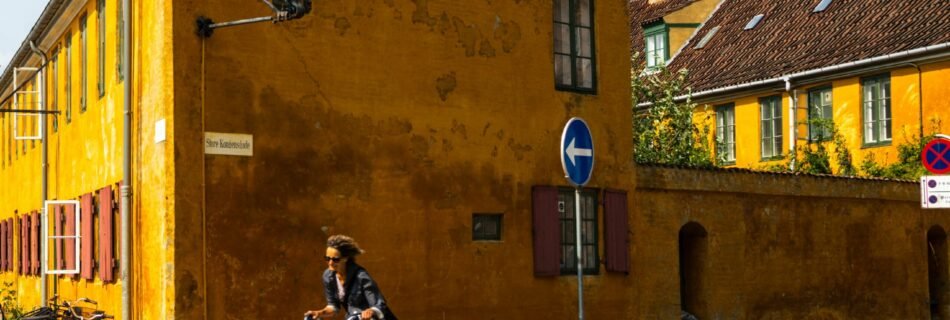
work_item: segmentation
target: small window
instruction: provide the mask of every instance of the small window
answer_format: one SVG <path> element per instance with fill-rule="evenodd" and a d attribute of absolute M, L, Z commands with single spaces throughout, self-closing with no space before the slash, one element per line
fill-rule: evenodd
<path fill-rule="evenodd" d="M 664 65 L 669 58 L 668 39 L 668 29 L 665 23 L 660 22 L 654 25 L 644 28 L 645 38 L 645 55 L 647 68 L 655 68 Z"/>
<path fill-rule="evenodd" d="M 720 26 L 716 26 L 709 30 L 703 38 L 699 41 L 695 47 L 695 49 L 701 49 L 705 47 L 706 45 L 718 31 L 720 28 Z"/>
<path fill-rule="evenodd" d="M 814 12 L 821 12 L 827 9 L 831 2 L 831 0 L 821 0 L 818 5 L 817 5 L 813 11 Z"/>
<path fill-rule="evenodd" d="M 580 204 L 581 212 L 581 259 L 583 270 L 583 274 L 592 275 L 599 273 L 597 214 L 596 192 L 592 190 L 583 190 L 581 194 Z M 558 204 L 561 233 L 561 250 L 560 269 L 562 274 L 577 274 L 577 255 L 575 213 L 575 189 L 558 189 Z"/>
<path fill-rule="evenodd" d="M 770 160 L 782 156 L 782 139 L 783 135 L 781 97 L 779 96 L 773 96 L 760 99 L 761 130 L 761 158 L 764 160 Z"/>
<path fill-rule="evenodd" d="M 80 31 L 80 64 L 80 85 L 79 89 L 80 99 L 80 112 L 84 112 L 87 106 L 88 72 L 88 46 L 87 23 L 87 16 L 83 15 L 80 19 L 79 25 Z"/>
<path fill-rule="evenodd" d="M 735 117 L 733 104 L 716 106 L 716 138 L 717 156 L 720 162 L 727 164 L 734 164 L 736 159 L 735 136 Z"/>
<path fill-rule="evenodd" d="M 98 45 L 97 49 L 98 59 L 98 80 L 97 84 L 98 92 L 100 99 L 105 93 L 105 64 L 106 60 L 105 55 L 105 49 L 106 29 L 105 0 L 97 0 L 97 23 L 98 21 L 97 29 Z"/>
<path fill-rule="evenodd" d="M 751 19 L 744 28 L 744 30 L 750 30 L 756 27 L 762 19 L 764 16 L 764 14 L 758 14 Z"/>
<path fill-rule="evenodd" d="M 497 214 L 477 213 L 473 215 L 472 229 L 473 241 L 501 241 L 502 219 L 502 214 Z"/>
<path fill-rule="evenodd" d="M 595 92 L 596 72 L 594 57 L 593 5 L 591 0 L 554 0 L 553 20 L 554 68 L 556 89 L 586 92 Z"/>
<path fill-rule="evenodd" d="M 823 87 L 809 90 L 808 97 L 808 119 L 809 141 L 823 141 L 832 139 L 833 129 L 832 87 Z"/>
<path fill-rule="evenodd" d="M 864 145 L 886 144 L 891 142 L 891 117 L 890 92 L 891 92 L 889 75 L 883 75 L 862 79 L 862 92 L 864 132 Z"/>

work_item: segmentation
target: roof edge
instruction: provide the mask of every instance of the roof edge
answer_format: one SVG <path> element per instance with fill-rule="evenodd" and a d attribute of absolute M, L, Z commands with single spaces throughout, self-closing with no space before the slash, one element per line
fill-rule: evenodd
<path fill-rule="evenodd" d="M 898 60 L 904 58 L 908 58 L 920 54 L 931 52 L 947 51 L 945 53 L 950 58 L 950 42 L 946 42 L 929 46 L 869 58 L 835 65 L 802 71 L 761 80 L 715 88 L 685 95 L 674 97 L 674 101 L 682 101 L 688 99 L 694 99 L 734 91 L 765 85 L 790 81 L 794 78 L 810 76 L 819 74 L 839 71 L 851 68 L 862 67 L 876 63 L 892 60 Z M 653 104 L 649 102 L 637 104 L 638 108 L 648 107 Z"/>
<path fill-rule="evenodd" d="M 42 38 L 46 36 L 52 25 L 51 24 L 62 11 L 61 9 L 73 1 L 71 0 L 49 0 L 49 1 L 30 31 L 22 42 L 19 48 L 5 67 L 0 80 L 0 92 L 6 91 L 3 89 L 11 84 L 13 68 L 23 67 L 21 66 L 27 62 L 29 57 L 32 53 L 29 44 L 31 40 L 38 44 Z"/>

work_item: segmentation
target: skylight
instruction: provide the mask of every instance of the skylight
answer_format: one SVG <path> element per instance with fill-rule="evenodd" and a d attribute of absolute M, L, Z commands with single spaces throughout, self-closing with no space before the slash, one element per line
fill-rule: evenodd
<path fill-rule="evenodd" d="M 821 12 L 825 10 L 830 5 L 831 1 L 832 0 L 821 0 L 819 4 L 817 5 L 813 11 L 814 12 Z"/>
<path fill-rule="evenodd" d="M 755 28 L 760 21 L 761 21 L 764 16 L 764 14 L 758 14 L 751 19 L 744 28 L 744 30 L 749 30 Z"/>
<path fill-rule="evenodd" d="M 702 49 L 711 39 L 717 32 L 720 28 L 720 26 L 716 26 L 709 30 L 703 38 L 699 41 L 695 47 L 695 49 Z"/>

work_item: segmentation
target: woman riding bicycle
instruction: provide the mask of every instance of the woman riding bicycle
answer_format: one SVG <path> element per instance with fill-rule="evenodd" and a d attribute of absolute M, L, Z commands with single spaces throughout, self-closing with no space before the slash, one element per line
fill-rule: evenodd
<path fill-rule="evenodd" d="M 341 310 L 346 314 L 360 313 L 362 319 L 375 319 L 398 320 L 389 308 L 378 286 L 365 269 L 356 263 L 355 258 L 364 252 L 352 238 L 342 235 L 333 235 L 328 239 L 325 259 L 329 268 L 323 273 L 323 282 L 327 301 L 327 305 L 324 309 L 307 311 L 304 316 L 315 318 L 332 318 Z"/>

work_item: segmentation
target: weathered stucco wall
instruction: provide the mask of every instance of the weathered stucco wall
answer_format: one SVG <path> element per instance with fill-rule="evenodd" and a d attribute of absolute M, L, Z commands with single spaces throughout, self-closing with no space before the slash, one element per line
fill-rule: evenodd
<path fill-rule="evenodd" d="M 352 234 L 369 253 L 359 259 L 378 281 L 399 316 L 408 319 L 472 319 L 555 318 L 576 315 L 576 290 L 573 277 L 534 278 L 531 254 L 531 186 L 565 184 L 557 152 L 562 126 L 571 116 L 583 116 L 592 127 L 598 155 L 591 187 L 632 190 L 630 155 L 629 62 L 624 1 L 594 1 L 598 76 L 596 96 L 554 90 L 550 1 L 317 1 L 310 17 L 275 25 L 266 23 L 217 30 L 204 42 L 194 34 L 194 18 L 202 15 L 221 21 L 264 15 L 268 9 L 261 4 L 234 5 L 232 1 L 175 1 L 175 107 L 176 171 L 175 244 L 176 318 L 242 319 L 259 317 L 290 318 L 325 305 L 320 276 L 326 266 L 322 258 L 328 233 Z M 590 317 L 614 318 L 626 310 L 616 307 L 634 290 L 632 277 L 602 273 L 587 280 Z M 203 155 L 202 131 L 253 134 L 253 157 Z M 497 244 L 471 241 L 472 214 L 478 212 L 504 213 L 503 240 Z"/>
<path fill-rule="evenodd" d="M 642 166 L 637 169 L 636 211 L 633 217 L 633 275 L 637 280 L 636 319 L 675 318 L 680 310 L 678 235 L 681 227 L 690 222 L 699 223 L 706 231 L 706 257 L 702 259 L 701 290 L 693 291 L 706 305 L 699 319 L 919 319 L 929 317 L 927 231 L 933 226 L 950 227 L 947 210 L 922 210 L 919 206 L 918 184 L 913 183 L 727 171 L 711 171 Z"/>

